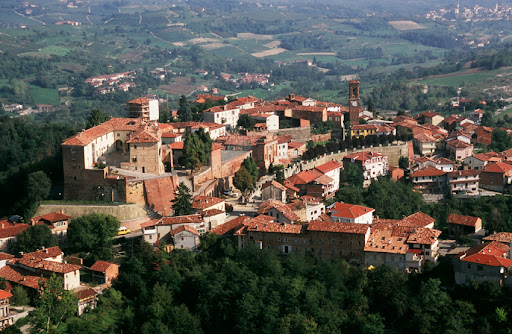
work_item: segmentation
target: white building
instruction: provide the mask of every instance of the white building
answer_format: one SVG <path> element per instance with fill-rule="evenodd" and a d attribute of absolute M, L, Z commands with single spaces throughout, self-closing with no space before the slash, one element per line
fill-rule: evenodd
<path fill-rule="evenodd" d="M 343 203 L 337 202 L 328 207 L 330 213 L 331 211 L 331 219 L 336 222 L 352 223 L 365 224 L 371 224 L 373 221 L 373 214 L 375 209 L 353 204 Z"/>
<path fill-rule="evenodd" d="M 232 108 L 226 105 L 224 106 L 219 106 L 213 107 L 203 112 L 203 118 L 205 122 L 215 123 L 220 124 L 224 124 L 229 129 L 236 128 L 238 122 L 240 111 L 239 107 Z"/>
<path fill-rule="evenodd" d="M 176 229 L 171 231 L 170 234 L 174 242 L 175 249 L 179 249 L 196 250 L 200 243 L 199 236 L 199 232 L 195 229 L 186 225 L 182 225 Z"/>
<path fill-rule="evenodd" d="M 363 151 L 365 152 L 360 152 L 349 155 L 343 158 L 344 168 L 346 168 L 349 163 L 355 163 L 358 167 L 362 169 L 365 181 L 376 178 L 379 176 L 384 176 L 388 174 L 388 157 L 382 154 L 375 152 Z"/>
<path fill-rule="evenodd" d="M 340 181 L 340 173 L 341 169 L 343 166 L 334 160 L 318 166 L 315 169 L 319 171 L 323 174 L 333 179 L 333 181 L 331 185 L 334 192 L 338 190 L 339 189 Z"/>
<path fill-rule="evenodd" d="M 266 129 L 270 131 L 275 130 L 279 130 L 279 118 L 277 115 L 271 114 L 265 114 L 256 113 L 248 115 L 252 118 L 252 119 L 256 121 L 256 123 L 265 123 L 266 127 Z"/>

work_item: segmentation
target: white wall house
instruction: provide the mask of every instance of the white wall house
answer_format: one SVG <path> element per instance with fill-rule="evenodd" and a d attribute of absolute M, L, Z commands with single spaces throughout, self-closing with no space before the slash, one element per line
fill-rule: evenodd
<path fill-rule="evenodd" d="M 203 112 L 203 118 L 205 122 L 215 123 L 220 124 L 224 124 L 228 129 L 232 129 L 236 127 L 238 122 L 240 112 L 240 108 L 230 108 L 227 106 L 216 106 L 218 107 L 213 107 Z"/>

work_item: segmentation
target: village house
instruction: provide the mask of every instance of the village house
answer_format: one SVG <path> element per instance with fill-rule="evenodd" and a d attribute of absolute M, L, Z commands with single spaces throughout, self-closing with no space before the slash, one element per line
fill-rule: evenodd
<path fill-rule="evenodd" d="M 216 209 L 225 212 L 225 201 L 222 199 L 217 197 L 205 196 L 195 196 L 192 203 L 192 208 L 198 212 L 199 213 L 204 211 Z"/>
<path fill-rule="evenodd" d="M 419 134 L 413 136 L 413 142 L 414 146 L 419 154 L 422 156 L 431 156 L 435 154 L 436 149 L 436 145 L 437 139 L 435 138 L 431 135 L 424 133 L 419 133 Z"/>
<path fill-rule="evenodd" d="M 8 250 L 9 244 L 16 241 L 16 236 L 20 233 L 26 230 L 30 226 L 27 224 L 10 222 L 8 218 L 4 218 L 0 220 L 0 251 L 4 252 Z"/>
<path fill-rule="evenodd" d="M 506 163 L 498 162 L 491 164 L 487 165 L 484 169 L 480 171 L 480 187 L 487 189 L 494 191 L 503 192 L 509 191 L 512 183 L 512 165 Z"/>
<path fill-rule="evenodd" d="M 409 248 L 404 237 L 400 236 L 394 236 L 391 229 L 371 229 L 372 231 L 364 249 L 365 255 L 365 266 L 368 267 L 372 266 L 375 267 L 383 265 L 389 266 L 401 271 L 405 271 L 410 266 L 407 262 L 407 255 L 412 254 L 411 261 L 419 262 L 420 258 L 414 253 L 408 253 Z M 412 264 L 411 268 L 420 269 L 420 263 Z M 417 257 L 413 259 L 414 255 Z"/>
<path fill-rule="evenodd" d="M 278 200 L 282 202 L 286 202 L 287 192 L 287 188 L 278 182 L 274 180 L 271 180 L 262 185 L 261 189 L 262 195 L 262 200 L 265 201 L 271 199 L 273 199 Z"/>
<path fill-rule="evenodd" d="M 165 217 L 147 222 L 142 224 L 141 225 L 144 241 L 145 241 L 153 245 L 160 243 L 169 243 L 171 237 L 170 232 L 184 225 L 194 228 L 201 235 L 209 231 L 211 227 L 205 221 L 202 215 L 198 214 L 193 214 L 193 215 L 170 217 Z"/>
<path fill-rule="evenodd" d="M 452 194 L 463 193 L 469 192 L 470 193 L 478 193 L 479 190 L 480 172 L 475 170 L 455 170 L 457 171 L 447 172 L 447 185 L 449 189 Z"/>
<path fill-rule="evenodd" d="M 52 234 L 56 235 L 58 237 L 62 238 L 66 236 L 69 223 L 69 220 L 73 217 L 58 212 L 55 212 L 44 215 L 30 219 L 33 224 L 44 224 L 48 226 L 51 230 Z"/>
<path fill-rule="evenodd" d="M 345 170 L 349 164 L 352 163 L 357 165 L 363 172 L 363 174 L 365 181 L 365 185 L 368 186 L 371 181 L 371 179 L 375 179 L 380 176 L 385 176 L 388 172 L 388 157 L 380 153 L 367 151 L 362 151 L 364 152 L 359 152 L 348 155 L 343 158 L 343 162 Z"/>
<path fill-rule="evenodd" d="M 499 153 L 491 151 L 486 153 L 478 153 L 464 159 L 463 163 L 464 169 L 479 170 L 483 170 L 488 164 L 498 162 L 503 162 L 503 156 Z"/>
<path fill-rule="evenodd" d="M 118 278 L 119 272 L 119 265 L 114 263 L 100 260 L 98 260 L 89 268 L 92 273 L 92 280 L 98 284 L 104 284 L 111 285 L 113 281 Z"/>
<path fill-rule="evenodd" d="M 373 220 L 373 214 L 375 211 L 375 209 L 353 204 L 343 203 L 337 202 L 328 207 L 328 211 L 331 215 L 331 219 L 336 222 L 348 223 L 365 224 L 372 224 Z"/>
<path fill-rule="evenodd" d="M 213 107 L 204 111 L 203 112 L 203 118 L 205 122 L 221 124 L 225 125 L 229 130 L 237 128 L 238 121 L 240 112 L 240 107 L 230 107 L 226 105 L 223 106 L 219 106 Z"/>
<path fill-rule="evenodd" d="M 24 254 L 20 254 L 24 257 L 32 257 L 39 258 L 44 260 L 51 261 L 59 263 L 63 263 L 64 261 L 64 254 L 58 245 L 53 247 L 47 247 L 49 248 L 43 247 L 36 251 Z"/>
<path fill-rule="evenodd" d="M 314 168 L 324 175 L 332 179 L 333 180 L 329 185 L 333 190 L 335 192 L 339 189 L 340 183 L 340 172 L 343 166 L 337 162 L 333 160 L 330 161 Z"/>
<path fill-rule="evenodd" d="M 438 169 L 434 167 L 429 166 L 424 169 L 419 170 L 410 175 L 410 179 L 412 180 L 413 184 L 413 188 L 419 190 L 425 194 L 444 194 L 446 191 L 446 172 Z"/>
<path fill-rule="evenodd" d="M 86 289 L 82 289 L 75 292 L 75 295 L 77 299 L 77 315 L 80 316 L 88 310 L 91 310 L 96 308 L 97 304 L 97 298 L 98 292 L 91 288 L 84 288 Z"/>
<path fill-rule="evenodd" d="M 13 325 L 14 321 L 14 313 L 11 313 L 10 308 L 10 302 L 9 297 L 10 299 L 13 295 L 9 292 L 2 290 L 0 290 L 0 330 L 12 325 Z"/>
<path fill-rule="evenodd" d="M 288 189 L 290 184 L 299 190 L 298 195 L 307 195 L 315 197 L 325 198 L 329 198 L 333 197 L 337 189 L 334 189 L 335 180 L 321 173 L 318 169 L 314 169 L 307 171 L 303 171 L 297 174 L 293 175 L 287 179 L 285 185 Z"/>
<path fill-rule="evenodd" d="M 181 225 L 181 226 L 171 231 L 170 235 L 172 238 L 175 249 L 185 249 L 193 251 L 197 250 L 200 243 L 199 232 L 195 228 L 185 225 Z"/>
<path fill-rule="evenodd" d="M 467 216 L 455 214 L 451 213 L 447 218 L 448 228 L 449 234 L 454 236 L 465 235 L 470 235 L 476 233 L 482 229 L 482 219 L 478 217 Z"/>
<path fill-rule="evenodd" d="M 443 122 L 444 118 L 444 117 L 439 114 L 440 113 L 430 111 L 426 111 L 416 116 L 415 119 L 421 124 L 431 124 L 437 126 Z"/>
<path fill-rule="evenodd" d="M 490 241 L 473 247 L 454 259 L 453 264 L 455 275 L 455 284 L 468 285 L 472 279 L 479 282 L 490 281 L 500 287 L 506 285 L 510 285 L 512 281 L 509 274 L 512 264 L 512 260 L 506 258 L 511 247 L 495 241 Z"/>
<path fill-rule="evenodd" d="M 379 127 L 377 125 L 367 124 L 359 124 L 355 125 L 350 126 L 350 132 L 351 138 L 363 138 L 368 136 L 377 135 L 377 131 Z"/>
<path fill-rule="evenodd" d="M 332 223 L 321 221 L 313 221 L 306 225 L 287 224 L 275 223 L 273 217 L 261 215 L 250 220 L 246 221 L 242 227 L 234 233 L 238 241 L 239 248 L 244 248 L 251 244 L 255 244 L 261 249 L 275 250 L 283 254 L 310 254 L 319 258 L 328 259 L 343 258 L 351 263 L 360 264 L 364 263 L 364 246 L 370 234 L 369 224 Z"/>

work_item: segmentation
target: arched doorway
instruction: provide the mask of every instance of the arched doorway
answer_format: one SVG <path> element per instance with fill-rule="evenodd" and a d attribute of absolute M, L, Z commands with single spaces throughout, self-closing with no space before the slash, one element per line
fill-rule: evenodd
<path fill-rule="evenodd" d="M 115 150 L 118 151 L 123 151 L 124 153 L 124 145 L 122 141 L 118 139 L 117 141 L 116 139 L 115 146 Z"/>

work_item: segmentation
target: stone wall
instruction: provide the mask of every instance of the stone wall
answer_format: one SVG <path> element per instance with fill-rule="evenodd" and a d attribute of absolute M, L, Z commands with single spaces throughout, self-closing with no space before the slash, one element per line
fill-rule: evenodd
<path fill-rule="evenodd" d="M 127 221 L 148 216 L 144 206 L 145 205 L 137 204 L 111 205 L 82 205 L 78 204 L 74 205 L 52 204 L 41 204 L 34 216 L 39 216 L 54 212 L 61 212 L 74 218 L 76 218 L 86 214 L 95 213 L 100 213 L 112 215 L 116 217 L 121 221 Z"/>
<path fill-rule="evenodd" d="M 310 127 L 297 127 L 295 128 L 289 128 L 270 131 L 269 132 L 274 134 L 278 136 L 285 135 L 291 135 L 293 141 L 302 142 L 306 142 L 310 140 L 311 140 L 311 132 Z"/>
<path fill-rule="evenodd" d="M 325 134 L 321 134 L 311 135 L 311 140 L 316 143 L 323 142 L 327 141 L 331 139 L 331 133 L 327 133 Z"/>
<path fill-rule="evenodd" d="M 399 158 L 403 156 L 411 159 L 411 154 L 413 154 L 412 142 L 400 142 L 386 146 L 381 145 L 377 146 L 363 147 L 359 149 L 341 151 L 330 153 L 312 160 L 306 161 L 301 161 L 288 167 L 284 172 L 286 178 L 305 170 L 308 170 L 332 160 L 342 163 L 343 158 L 348 155 L 357 152 L 368 151 L 377 152 L 388 156 L 388 161 L 391 166 L 398 166 Z"/>
<path fill-rule="evenodd" d="M 144 185 L 143 181 L 127 181 L 126 186 L 126 203 L 145 204 Z"/>

